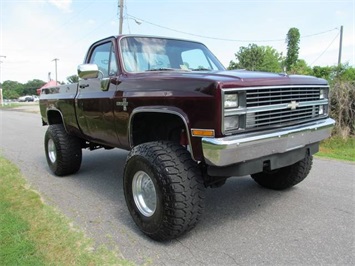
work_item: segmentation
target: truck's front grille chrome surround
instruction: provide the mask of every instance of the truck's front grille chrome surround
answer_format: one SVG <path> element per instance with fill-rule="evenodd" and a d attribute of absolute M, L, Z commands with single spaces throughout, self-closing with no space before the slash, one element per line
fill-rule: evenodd
<path fill-rule="evenodd" d="M 223 117 L 234 115 L 240 115 L 245 117 L 245 125 L 244 129 L 247 130 L 288 126 L 320 119 L 327 117 L 328 101 L 327 97 L 323 98 L 324 90 L 329 90 L 329 87 L 324 85 L 290 85 L 292 86 L 260 87 L 228 89 L 222 91 L 223 95 L 227 93 L 236 92 L 245 95 L 245 99 L 240 101 L 242 104 L 237 108 L 223 110 Z"/>

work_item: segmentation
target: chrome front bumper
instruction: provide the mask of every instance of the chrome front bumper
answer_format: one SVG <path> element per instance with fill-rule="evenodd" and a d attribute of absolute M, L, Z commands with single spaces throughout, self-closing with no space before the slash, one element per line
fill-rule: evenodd
<path fill-rule="evenodd" d="M 202 147 L 205 160 L 208 165 L 221 167 L 251 160 L 274 154 L 280 154 L 301 148 L 320 141 L 329 137 L 335 122 L 333 119 L 329 118 L 328 119 L 286 128 L 282 128 L 277 131 L 260 132 L 245 134 L 235 135 L 222 138 L 202 138 Z"/>

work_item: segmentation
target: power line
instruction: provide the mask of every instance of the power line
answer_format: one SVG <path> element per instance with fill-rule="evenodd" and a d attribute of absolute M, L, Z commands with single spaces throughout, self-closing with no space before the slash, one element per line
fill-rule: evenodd
<path fill-rule="evenodd" d="M 58 26 L 56 26 L 54 30 L 49 33 L 51 34 L 46 35 L 46 37 L 47 39 L 53 37 L 54 35 L 57 39 L 58 35 L 58 31 L 60 30 L 69 24 L 70 24 L 76 20 L 79 19 L 79 15 L 88 9 L 94 2 L 89 2 L 86 6 L 71 16 L 67 19 L 61 24 Z"/>
<path fill-rule="evenodd" d="M 105 25 L 106 27 L 107 23 L 107 22 L 112 21 L 116 15 L 113 16 L 101 23 L 96 27 L 92 29 L 90 29 L 90 31 L 84 34 L 80 37 L 73 41 L 67 46 L 66 46 L 62 49 L 67 49 L 72 47 L 73 43 L 77 43 L 81 42 L 81 41 L 86 39 L 92 34 L 97 32 L 97 30 Z"/>
<path fill-rule="evenodd" d="M 208 36 L 197 34 L 186 32 L 179 30 L 174 29 L 164 26 L 145 20 L 131 15 L 127 13 L 127 17 L 129 17 L 133 19 L 139 20 L 151 25 L 165 29 L 176 32 L 197 37 L 216 40 L 234 42 L 250 42 L 248 43 L 255 42 L 284 42 L 286 38 L 280 39 L 259 40 L 251 40 L 235 39 L 221 38 Z M 312 34 L 301 36 L 302 39 L 324 34 L 335 30 L 338 30 L 338 28 L 334 28 L 332 29 Z"/>
<path fill-rule="evenodd" d="M 330 47 L 338 37 L 340 33 L 338 32 L 334 39 L 333 39 L 324 51 L 309 65 L 312 66 L 321 56 L 325 55 L 324 54 Z"/>

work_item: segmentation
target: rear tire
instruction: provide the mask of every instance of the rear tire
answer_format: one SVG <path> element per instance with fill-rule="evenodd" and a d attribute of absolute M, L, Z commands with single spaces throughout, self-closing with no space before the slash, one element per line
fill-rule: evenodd
<path fill-rule="evenodd" d="M 54 174 L 58 176 L 62 176 L 71 174 L 75 173 L 80 169 L 82 158 L 82 154 L 81 141 L 77 137 L 69 135 L 62 124 L 55 124 L 49 126 L 46 132 L 44 144 L 45 144 L 45 150 L 47 162 L 51 170 Z"/>
<path fill-rule="evenodd" d="M 266 188 L 277 190 L 283 190 L 293 186 L 299 183 L 305 179 L 309 173 L 311 169 L 313 160 L 312 156 L 307 154 L 304 159 L 292 165 L 271 171 L 265 171 L 260 173 L 252 174 L 251 177 L 260 185 Z"/>
<path fill-rule="evenodd" d="M 160 241 L 177 238 L 194 227 L 198 222 L 203 211 L 204 205 L 204 195 L 205 189 L 200 170 L 197 165 L 192 159 L 188 151 L 177 143 L 162 141 L 141 144 L 133 148 L 127 159 L 124 172 L 124 191 L 127 206 L 133 219 L 142 232 L 151 238 Z"/>

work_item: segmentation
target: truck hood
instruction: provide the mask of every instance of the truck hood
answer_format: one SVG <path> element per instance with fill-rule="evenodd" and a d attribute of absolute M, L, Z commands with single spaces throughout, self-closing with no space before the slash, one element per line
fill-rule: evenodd
<path fill-rule="evenodd" d="M 201 93 L 209 95 L 215 95 L 217 88 L 229 89 L 236 88 L 258 87 L 275 86 L 302 85 L 328 85 L 326 80 L 308 76 L 292 75 L 280 74 L 263 72 L 245 71 L 226 71 L 161 71 L 153 72 L 131 73 L 122 78 L 120 86 L 124 87 L 130 91 L 132 95 L 140 95 L 146 91 L 150 91 L 150 96 L 154 90 L 156 95 L 179 95 L 184 96 L 188 93 Z"/>
<path fill-rule="evenodd" d="M 176 81 L 183 79 L 192 80 L 196 79 L 219 83 L 226 87 L 235 86 L 240 87 L 282 85 L 326 85 L 328 84 L 326 80 L 310 76 L 296 75 L 288 75 L 284 73 L 275 73 L 251 71 L 239 70 L 224 70 L 222 71 L 169 71 L 149 72 L 134 74 L 137 78 L 139 76 L 146 79 L 173 79 Z"/>

